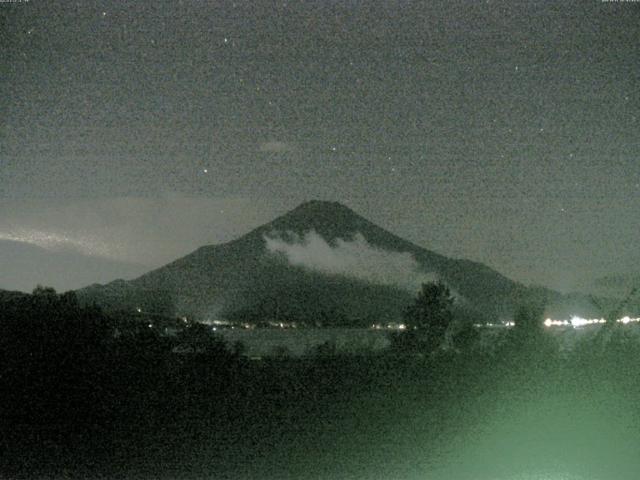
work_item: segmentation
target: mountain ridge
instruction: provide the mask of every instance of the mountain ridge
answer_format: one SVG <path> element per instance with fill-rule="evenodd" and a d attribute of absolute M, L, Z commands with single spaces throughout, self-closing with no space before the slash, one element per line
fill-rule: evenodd
<path fill-rule="evenodd" d="M 385 321 L 398 320 L 415 294 L 392 284 L 379 284 L 351 276 L 343 270 L 338 274 L 312 268 L 303 263 L 295 264 L 284 255 L 268 251 L 266 238 L 277 238 L 284 250 L 295 244 L 298 251 L 315 253 L 314 261 L 338 262 L 346 257 L 331 258 L 335 254 L 350 254 L 363 263 L 385 256 L 394 259 L 394 254 L 403 254 L 402 259 L 422 274 L 431 274 L 449 285 L 459 296 L 458 306 L 474 317 L 510 318 L 517 303 L 530 292 L 529 288 L 510 279 L 485 264 L 464 259 L 452 259 L 414 244 L 375 224 L 338 202 L 311 200 L 229 242 L 203 246 L 188 254 L 132 280 L 104 285 L 95 285 L 79 290 L 80 298 L 110 307 L 138 308 L 141 303 L 147 308 L 173 308 L 172 314 L 191 314 L 204 318 L 280 317 L 312 323 L 315 317 L 342 319 L 338 323 L 355 326 L 369 324 L 378 317 Z M 313 234 L 322 248 L 321 255 L 303 241 Z M 547 289 L 538 289 L 537 293 L 558 300 L 561 295 Z"/>

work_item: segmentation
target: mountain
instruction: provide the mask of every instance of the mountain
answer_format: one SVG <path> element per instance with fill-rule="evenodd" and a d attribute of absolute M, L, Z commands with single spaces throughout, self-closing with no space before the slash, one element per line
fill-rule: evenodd
<path fill-rule="evenodd" d="M 593 288 L 607 295 L 623 298 L 627 296 L 634 288 L 636 289 L 640 288 L 640 274 L 636 273 L 620 273 L 618 274 L 613 274 L 597 278 L 593 283 Z"/>
<path fill-rule="evenodd" d="M 449 258 L 415 245 L 372 223 L 345 206 L 335 202 L 310 201 L 233 241 L 224 244 L 203 246 L 192 253 L 130 281 L 121 280 L 105 285 L 93 285 L 77 292 L 81 300 L 98 303 L 109 309 L 146 309 L 153 313 L 191 315 L 202 318 L 263 319 L 301 321 L 313 324 L 369 325 L 373 322 L 398 321 L 403 310 L 413 299 L 421 280 L 439 279 L 451 287 L 456 296 L 459 310 L 471 318 L 511 318 L 515 305 L 527 297 L 543 296 L 556 303 L 562 300 L 561 294 L 544 289 L 531 289 L 509 279 L 485 265 L 467 260 Z"/>
<path fill-rule="evenodd" d="M 37 284 L 41 284 L 54 287 L 57 291 L 64 291 L 81 287 L 91 282 L 99 281 L 104 282 L 121 277 L 134 278 L 141 274 L 146 270 L 145 266 L 90 256 L 76 251 L 66 250 L 51 251 L 25 242 L 9 240 L 0 240 L 0 288 L 9 287 L 27 292 L 31 292 Z M 100 272 L 98 279 L 95 272 Z"/>

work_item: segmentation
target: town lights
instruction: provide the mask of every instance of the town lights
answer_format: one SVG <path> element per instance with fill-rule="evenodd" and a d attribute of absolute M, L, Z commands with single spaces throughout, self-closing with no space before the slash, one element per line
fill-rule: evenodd
<path fill-rule="evenodd" d="M 603 318 L 599 318 L 589 319 L 573 315 L 569 320 L 559 320 L 548 318 L 544 321 L 545 327 L 566 326 L 570 326 L 574 328 L 578 328 L 590 325 L 604 324 L 608 321 Z M 640 317 L 633 318 L 626 316 L 616 320 L 616 323 L 628 324 L 631 323 L 636 323 L 640 322 Z"/>

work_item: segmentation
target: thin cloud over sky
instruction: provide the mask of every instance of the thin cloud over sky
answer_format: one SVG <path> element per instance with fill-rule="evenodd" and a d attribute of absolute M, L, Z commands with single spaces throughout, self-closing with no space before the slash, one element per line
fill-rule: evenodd
<path fill-rule="evenodd" d="M 108 259 L 154 266 L 171 261 L 203 245 L 220 243 L 231 240 L 263 222 L 259 207 L 248 199 L 241 197 L 214 198 L 176 193 L 167 193 L 158 197 L 118 197 L 68 201 L 49 201 L 13 202 L 0 216 L 0 239 L 21 242 L 56 251 L 67 250 Z"/>
<path fill-rule="evenodd" d="M 260 144 L 259 149 L 261 152 L 274 153 L 281 153 L 288 152 L 294 150 L 294 146 L 292 144 L 281 141 L 268 141 Z"/>

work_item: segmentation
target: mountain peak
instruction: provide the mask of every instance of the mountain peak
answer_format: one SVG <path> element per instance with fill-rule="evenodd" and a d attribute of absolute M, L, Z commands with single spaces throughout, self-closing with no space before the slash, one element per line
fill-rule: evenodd
<path fill-rule="evenodd" d="M 315 200 L 311 200 L 301 204 L 297 207 L 270 223 L 268 228 L 284 232 L 288 231 L 303 235 L 309 231 L 314 230 L 328 240 L 349 237 L 359 231 L 368 230 L 373 226 L 370 222 L 346 206 L 338 202 Z"/>

